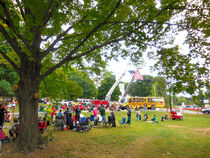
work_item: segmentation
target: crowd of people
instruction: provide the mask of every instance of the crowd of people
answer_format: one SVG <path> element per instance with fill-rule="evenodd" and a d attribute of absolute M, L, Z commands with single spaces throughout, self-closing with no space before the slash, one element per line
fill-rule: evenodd
<path fill-rule="evenodd" d="M 44 114 L 39 114 L 38 123 L 38 127 L 41 133 L 42 133 L 50 126 L 54 126 L 59 128 L 63 130 L 70 129 L 74 130 L 75 129 L 85 129 L 86 131 L 90 130 L 91 126 L 95 127 L 99 126 L 97 125 L 101 125 L 104 127 L 116 127 L 116 122 L 115 111 L 118 111 L 118 108 L 114 106 L 108 107 L 105 105 L 99 105 L 95 106 L 93 105 L 88 107 L 87 110 L 93 114 L 89 116 L 84 117 L 80 105 L 73 106 L 71 105 L 48 105 L 42 106 L 42 105 L 38 107 L 39 112 L 44 112 Z M 15 98 L 14 97 L 12 103 L 9 103 L 6 108 L 4 104 L 0 104 L 0 130 L 3 131 L 4 123 L 6 122 L 10 122 L 12 117 L 13 116 L 14 116 L 15 109 L 17 102 Z M 13 117 L 13 122 L 10 128 L 9 129 L 9 133 L 11 138 L 17 137 L 18 133 L 19 126 L 19 122 L 18 117 Z M 136 119 L 140 121 L 146 121 L 148 120 L 148 116 L 146 112 L 144 111 L 140 112 L 141 109 L 137 108 L 136 109 Z M 127 119 L 126 123 L 131 125 L 131 117 L 132 113 L 130 108 L 127 108 Z M 157 122 L 157 117 L 158 116 L 154 115 L 151 120 L 154 122 Z M 169 119 L 168 118 L 166 114 L 165 116 L 161 117 L 161 121 Z M 141 116 L 141 113 L 144 113 L 144 116 Z M 90 124 L 92 120 L 93 124 L 91 125 Z M 108 117 L 106 111 L 108 111 Z"/>

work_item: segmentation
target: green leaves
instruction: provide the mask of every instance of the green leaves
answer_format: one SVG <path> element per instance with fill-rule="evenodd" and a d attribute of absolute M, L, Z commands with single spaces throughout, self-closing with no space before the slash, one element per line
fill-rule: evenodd
<path fill-rule="evenodd" d="M 193 64 L 189 56 L 190 55 L 186 55 L 179 53 L 178 48 L 179 47 L 173 47 L 175 48 L 163 49 L 159 51 L 158 52 L 158 60 L 159 60 L 155 65 L 155 69 L 159 71 L 159 75 L 165 78 L 166 79 L 166 83 L 170 92 L 177 93 L 184 92 L 184 91 L 190 94 L 196 94 L 197 90 L 206 86 L 204 83 L 208 82 L 207 78 L 203 78 L 202 79 L 201 74 L 205 75 L 209 71 L 205 68 L 201 67 L 198 66 L 200 65 Z"/>
<path fill-rule="evenodd" d="M 13 88 L 14 84 L 18 82 L 18 76 L 13 69 L 5 66 L 2 66 L 1 64 L 0 69 L 0 96 L 12 96 L 14 95 Z"/>

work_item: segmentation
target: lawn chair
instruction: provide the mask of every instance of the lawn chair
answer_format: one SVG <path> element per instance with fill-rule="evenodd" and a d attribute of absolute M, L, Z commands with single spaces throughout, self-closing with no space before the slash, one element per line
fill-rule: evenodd
<path fill-rule="evenodd" d="M 86 119 L 86 117 L 81 117 L 81 123 L 84 123 Z"/>
<path fill-rule="evenodd" d="M 95 116 L 93 115 L 90 116 L 90 121 L 94 121 L 95 120 Z"/>
<path fill-rule="evenodd" d="M 119 123 L 122 127 L 123 125 L 126 126 L 127 125 L 126 120 L 125 116 L 124 118 L 123 116 L 121 123 L 119 120 Z"/>
<path fill-rule="evenodd" d="M 47 125 L 45 121 L 44 120 L 40 120 L 39 122 L 38 120 L 38 125 L 41 135 L 47 127 Z"/>

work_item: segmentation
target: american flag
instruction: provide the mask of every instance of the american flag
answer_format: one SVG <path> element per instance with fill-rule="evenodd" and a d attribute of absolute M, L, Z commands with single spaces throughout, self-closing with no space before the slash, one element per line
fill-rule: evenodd
<path fill-rule="evenodd" d="M 132 75 L 133 80 L 144 80 L 142 75 L 141 74 L 138 69 L 134 72 L 136 73 L 133 73 L 133 77 Z"/>

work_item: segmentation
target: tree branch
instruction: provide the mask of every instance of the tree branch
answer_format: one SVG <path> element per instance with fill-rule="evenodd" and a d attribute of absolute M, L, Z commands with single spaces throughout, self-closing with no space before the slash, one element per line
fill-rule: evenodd
<path fill-rule="evenodd" d="M 0 48 L 0 53 L 12 66 L 18 73 L 19 69 L 15 63 L 7 56 L 5 52 L 3 52 Z"/>
<path fill-rule="evenodd" d="M 83 56 L 87 55 L 92 52 L 96 50 L 106 46 L 112 43 L 116 43 L 125 39 L 126 37 L 127 36 L 124 36 L 120 37 L 120 38 L 109 41 L 106 42 L 100 45 L 97 45 L 92 48 L 89 50 L 83 53 L 77 55 L 73 57 L 72 58 L 71 53 L 68 54 L 70 55 L 68 55 L 62 60 L 57 64 L 48 69 L 42 76 L 41 75 L 42 79 L 43 79 L 50 74 L 56 69 L 67 62 L 70 61 L 77 59 Z"/>
<path fill-rule="evenodd" d="M 55 0 L 50 0 L 49 4 L 46 10 L 45 14 L 43 18 L 43 25 L 46 25 L 49 20 L 51 17 L 50 9 L 54 1 Z"/>
<path fill-rule="evenodd" d="M 25 20 L 25 17 L 24 12 L 22 8 L 19 0 L 16 0 L 16 2 L 20 10 L 20 12 L 24 20 Z"/>
<path fill-rule="evenodd" d="M 45 50 L 42 56 L 42 60 L 48 53 L 49 55 L 50 50 L 51 52 L 54 47 L 58 42 L 59 40 L 60 42 L 60 39 L 70 31 L 73 27 L 74 26 L 69 26 L 64 32 L 57 36 L 57 37 L 53 42 L 47 49 L 48 50 Z"/>
<path fill-rule="evenodd" d="M 18 43 L 16 39 L 11 37 L 10 36 L 6 31 L 2 25 L 0 23 L 0 31 L 8 42 L 19 56 L 20 58 L 22 55 L 21 48 L 20 48 Z"/>
<path fill-rule="evenodd" d="M 8 22 L 8 27 L 12 29 L 10 30 L 13 30 L 15 34 L 16 34 L 18 38 L 22 39 L 21 40 L 30 51 L 32 51 L 32 47 L 31 49 L 30 45 L 26 39 L 20 34 L 19 33 L 16 28 L 12 20 L 6 5 L 7 4 L 3 2 L 1 3 L 0 3 L 2 6 L 4 10 L 5 15 L 6 13 L 6 18 Z"/>
<path fill-rule="evenodd" d="M 121 1 L 122 0 L 119 0 L 113 9 L 104 20 L 104 21 L 95 26 L 87 35 L 76 47 L 72 50 L 70 54 L 72 54 L 78 50 L 95 32 L 97 32 L 97 30 L 106 24 L 107 24 L 107 20 L 111 17 L 120 5 Z"/>

